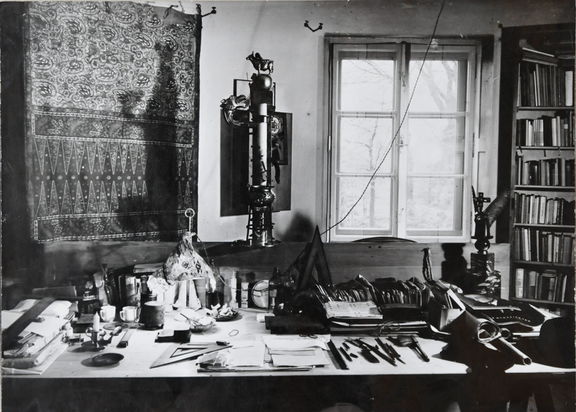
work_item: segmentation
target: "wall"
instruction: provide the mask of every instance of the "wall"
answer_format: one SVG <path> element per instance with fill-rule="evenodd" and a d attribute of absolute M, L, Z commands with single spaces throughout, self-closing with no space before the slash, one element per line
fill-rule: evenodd
<path fill-rule="evenodd" d="M 292 211 L 274 213 L 275 235 L 282 240 L 296 213 L 321 224 L 323 181 L 322 157 L 324 148 L 324 35 L 329 34 L 348 34 L 413 35 L 430 36 L 441 0 L 372 1 L 336 0 L 323 2 L 303 1 L 200 1 L 204 13 L 208 13 L 213 5 L 217 8 L 217 14 L 206 17 L 203 23 L 201 65 L 198 234 L 205 241 L 245 239 L 247 216 L 220 217 L 219 157 L 220 143 L 220 100 L 231 95 L 233 78 L 249 78 L 254 69 L 244 58 L 254 50 L 275 61 L 273 77 L 277 84 L 277 109 L 294 113 L 293 123 Z M 498 24 L 509 26 L 548 24 L 573 21 L 574 5 L 571 0 L 448 0 L 438 26 L 438 36 L 495 35 L 498 31 Z M 495 196 L 497 176 L 496 138 L 498 105 L 495 91 L 499 88 L 498 63 L 483 71 L 481 122 L 479 141 L 481 151 L 479 168 L 482 178 L 476 188 L 490 196 Z M 313 28 L 321 21 L 325 29 L 313 33 L 302 25 L 306 19 Z M 186 13 L 195 13 L 195 2 L 182 2 Z M 165 6 L 175 2 L 156 2 Z"/>

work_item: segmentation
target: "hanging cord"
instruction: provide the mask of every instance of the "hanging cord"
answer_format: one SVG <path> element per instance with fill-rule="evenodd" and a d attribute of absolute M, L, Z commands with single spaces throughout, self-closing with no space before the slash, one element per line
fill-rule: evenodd
<path fill-rule="evenodd" d="M 418 83 L 429 53 L 432 43 L 434 42 L 438 24 L 444 8 L 446 0 L 442 0 L 441 6 L 437 15 L 431 36 L 426 48 L 422 62 L 420 67 L 405 110 L 402 117 L 399 125 L 382 159 L 373 172 L 359 197 L 342 218 L 320 234 L 324 235 L 347 219 L 350 214 L 361 201 L 384 162 L 387 158 L 398 136 L 402 126 L 406 118 L 417 87 Z"/>

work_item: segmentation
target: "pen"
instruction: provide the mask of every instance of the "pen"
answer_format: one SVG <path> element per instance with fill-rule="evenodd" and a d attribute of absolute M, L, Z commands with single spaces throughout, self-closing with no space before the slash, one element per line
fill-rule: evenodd
<path fill-rule="evenodd" d="M 333 342 L 330 339 L 327 344 L 337 364 L 340 369 L 348 369 L 348 367 Z"/>
<path fill-rule="evenodd" d="M 420 355 L 425 362 L 429 362 L 430 360 L 428 356 L 426 355 L 420 346 L 418 342 L 414 336 L 412 336 L 412 343 L 414 347 L 414 348 Z"/>
<path fill-rule="evenodd" d="M 375 346 L 369 344 L 365 342 L 360 339 L 357 339 L 358 343 L 362 345 L 364 349 L 370 350 L 392 365 L 396 366 L 394 359 L 382 352 Z"/>
<path fill-rule="evenodd" d="M 347 361 L 351 362 L 352 360 L 352 359 L 349 355 L 344 348 L 340 347 L 342 348 L 339 348 L 342 354 Z"/>
<path fill-rule="evenodd" d="M 406 363 L 401 359 L 401 355 L 397 352 L 393 346 L 387 343 L 383 342 L 380 338 L 375 338 L 376 342 L 394 359 L 395 359 L 404 364 Z"/>

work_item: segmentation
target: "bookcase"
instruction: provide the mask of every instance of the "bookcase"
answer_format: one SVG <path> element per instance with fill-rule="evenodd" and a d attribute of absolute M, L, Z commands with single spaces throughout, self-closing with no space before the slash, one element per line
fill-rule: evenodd
<path fill-rule="evenodd" d="M 510 182 L 511 196 L 509 229 L 509 239 L 511 248 L 510 283 L 510 298 L 552 308 L 568 308 L 574 305 L 574 248 L 575 244 L 574 215 L 575 184 L 574 173 L 574 49 L 568 45 L 567 40 L 574 44 L 574 29 L 560 26 L 544 27 L 516 28 L 507 40 L 507 47 L 514 47 L 507 62 L 514 72 L 510 77 L 513 86 L 511 103 L 512 109 L 508 118 L 510 138 Z"/>

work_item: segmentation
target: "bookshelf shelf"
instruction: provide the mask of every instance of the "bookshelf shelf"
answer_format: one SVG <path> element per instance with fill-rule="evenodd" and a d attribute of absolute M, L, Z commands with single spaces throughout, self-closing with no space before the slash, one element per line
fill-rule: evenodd
<path fill-rule="evenodd" d="M 541 223 L 543 224 L 527 223 L 515 222 L 514 225 L 515 227 L 538 228 L 542 228 L 546 229 L 551 230 L 565 231 L 574 230 L 575 226 L 573 225 L 559 225 L 547 224 Z"/>
<path fill-rule="evenodd" d="M 575 188 L 574 186 L 558 186 L 536 185 L 516 185 L 515 190 L 538 191 L 547 191 L 570 192 L 574 192 Z"/>
<path fill-rule="evenodd" d="M 575 107 L 569 106 L 520 106 L 516 108 L 516 111 L 569 111 L 573 111 Z"/>
<path fill-rule="evenodd" d="M 526 150 L 535 150 L 562 151 L 574 151 L 576 147 L 572 146 L 517 146 L 517 150 L 523 151 Z"/>
<path fill-rule="evenodd" d="M 528 266 L 544 268 L 568 269 L 575 267 L 573 266 L 575 265 L 567 264 L 555 263 L 547 262 L 525 261 L 519 260 L 515 260 L 515 264 L 519 266 Z"/>
<path fill-rule="evenodd" d="M 567 54 L 564 49 L 561 56 L 554 46 L 574 37 L 574 27 L 567 25 L 553 28 L 538 26 L 504 29 L 502 33 L 502 53 L 503 65 L 517 68 L 504 75 L 506 82 L 512 86 L 501 93 L 501 122 L 508 125 L 501 128 L 501 138 L 509 138 L 511 203 L 508 227 L 511 250 L 510 273 L 510 298 L 538 305 L 568 308 L 574 306 L 574 249 L 575 243 L 574 208 L 575 191 L 574 172 L 574 100 L 573 96 L 574 76 L 573 60 L 565 61 Z M 573 49 L 569 54 L 574 55 Z"/>
<path fill-rule="evenodd" d="M 533 304 L 539 306 L 561 306 L 570 307 L 574 306 L 574 302 L 559 302 L 546 300 L 542 300 L 525 298 L 512 297 L 511 299 L 513 300 L 520 301 Z"/>

